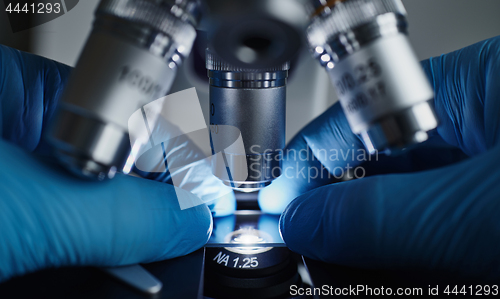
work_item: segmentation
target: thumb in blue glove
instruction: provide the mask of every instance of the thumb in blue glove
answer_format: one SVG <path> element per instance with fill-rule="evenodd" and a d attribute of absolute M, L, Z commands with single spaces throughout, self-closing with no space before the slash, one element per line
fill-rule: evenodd
<path fill-rule="evenodd" d="M 286 243 L 292 250 L 315 259 L 337 264 L 369 268 L 395 269 L 402 268 L 420 268 L 448 271 L 481 278 L 500 278 L 500 227 L 497 216 L 500 211 L 500 172 L 498 168 L 500 161 L 500 87 L 500 36 L 446 55 L 423 62 L 423 66 L 435 89 L 434 106 L 441 123 L 432 139 L 442 145 L 433 148 L 425 145 L 396 158 L 384 158 L 377 162 L 368 162 L 367 167 L 375 173 L 385 173 L 391 168 L 407 173 L 374 176 L 348 182 L 322 186 L 330 182 L 325 179 L 308 184 L 302 179 L 284 177 L 260 194 L 260 204 L 273 201 L 270 195 L 278 194 L 277 189 L 293 191 L 278 196 L 278 203 L 273 206 L 282 206 L 292 201 L 283 213 L 280 224 L 281 232 Z M 295 149 L 307 149 L 314 154 L 320 148 L 344 149 L 362 147 L 358 139 L 349 132 L 347 123 L 339 107 L 335 106 L 307 127 L 290 145 Z M 432 170 L 421 170 L 434 167 L 428 161 L 437 161 L 436 157 L 460 157 L 452 147 L 457 147 L 471 158 Z M 331 169 L 345 166 L 343 161 L 331 161 L 318 154 L 314 160 L 300 163 Z M 425 149 L 426 156 L 414 154 Z M 289 165 L 296 161 L 284 161 Z M 390 164 L 399 163 L 399 167 Z"/>
<path fill-rule="evenodd" d="M 0 46 L 0 131 L 1 135 L 0 184 L 0 282 L 15 276 L 45 268 L 76 265 L 113 266 L 156 261 L 188 254 L 204 245 L 208 239 L 212 228 L 211 212 L 206 205 L 199 205 L 189 209 L 181 210 L 178 201 L 197 201 L 205 195 L 200 188 L 196 195 L 164 183 L 168 179 L 164 176 L 153 177 L 155 181 L 118 174 L 113 180 L 105 182 L 89 182 L 75 178 L 58 166 L 47 161 L 47 147 L 41 138 L 53 113 L 70 72 L 70 68 L 50 60 Z M 216 193 L 218 188 L 206 188 Z"/>

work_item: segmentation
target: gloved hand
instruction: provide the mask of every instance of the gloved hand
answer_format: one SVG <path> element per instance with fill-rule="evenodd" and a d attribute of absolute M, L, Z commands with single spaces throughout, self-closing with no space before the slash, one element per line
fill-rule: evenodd
<path fill-rule="evenodd" d="M 188 254 L 204 245 L 210 235 L 212 227 L 211 212 L 205 204 L 184 210 L 180 209 L 177 196 L 184 197 L 184 200 L 199 201 L 199 197 L 217 197 L 218 188 L 198 188 L 196 195 L 164 183 L 171 175 L 151 175 L 160 182 L 118 174 L 112 181 L 100 182 L 85 181 L 74 177 L 54 163 L 47 161 L 48 148 L 41 138 L 53 113 L 71 69 L 53 61 L 6 47 L 0 45 L 0 130 L 2 137 L 0 141 L 0 250 L 0 282 L 15 276 L 45 268 L 76 265 L 113 266 L 156 261 Z M 225 205 L 234 210 L 234 195 L 225 196 Z"/>
<path fill-rule="evenodd" d="M 500 278 L 500 104 L 500 36 L 440 57 L 433 58 L 422 63 L 435 91 L 434 107 L 441 122 L 430 141 L 398 157 L 379 157 L 380 161 L 361 164 L 363 157 L 357 158 L 358 151 L 363 149 L 360 139 L 351 133 L 346 119 L 339 105 L 334 106 L 308 126 L 293 139 L 286 151 L 283 176 L 261 192 L 259 199 L 261 207 L 268 212 L 280 213 L 284 209 L 280 222 L 280 229 L 285 242 L 292 250 L 317 260 L 356 267 L 385 269 L 418 268 L 447 271 L 484 278 Z M 392 170 L 400 174 L 378 175 L 351 181 L 327 185 L 337 175 L 346 168 L 348 163 L 350 167 L 365 166 L 367 173 L 386 173 Z M 332 155 L 332 149 L 345 154 L 349 150 L 357 152 L 354 158 L 350 155 L 337 159 Z M 308 169 L 323 169 L 315 178 L 307 177 Z M 469 156 L 464 161 L 456 148 Z M 299 174 L 301 167 L 305 167 L 304 175 Z M 302 150 L 302 156 L 291 155 Z M 358 169 L 358 176 L 364 173 Z"/>

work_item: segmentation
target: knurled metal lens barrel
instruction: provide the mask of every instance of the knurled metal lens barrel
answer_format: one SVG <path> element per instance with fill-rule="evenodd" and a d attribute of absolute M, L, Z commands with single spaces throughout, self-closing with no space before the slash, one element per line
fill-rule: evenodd
<path fill-rule="evenodd" d="M 289 62 L 278 67 L 265 69 L 246 69 L 235 67 L 227 63 L 207 49 L 206 65 L 210 82 L 210 120 L 212 148 L 214 152 L 213 167 L 213 173 L 227 185 L 235 189 L 248 192 L 260 189 L 270 184 L 273 180 L 281 175 L 281 154 L 285 146 L 286 100 L 286 81 L 288 74 Z M 242 146 L 238 147 L 236 141 L 240 135 L 242 142 Z"/>
<path fill-rule="evenodd" d="M 116 171 L 121 171 L 130 153 L 130 143 L 128 133 L 128 120 L 133 113 L 149 102 L 166 95 L 172 84 L 178 67 L 189 54 L 196 35 L 195 25 L 199 17 L 199 4 L 197 0 L 102 0 L 97 8 L 94 26 L 63 95 L 48 137 L 53 146 L 60 161 L 70 170 L 80 176 L 99 179 L 112 178 Z"/>
<path fill-rule="evenodd" d="M 407 35 L 407 22 L 405 8 L 400 0 L 349 0 L 345 1 L 330 1 L 330 6 L 317 7 L 315 14 L 307 31 L 310 47 L 314 54 L 327 71 L 336 89 L 342 106 L 353 132 L 361 136 L 369 152 L 400 149 L 410 144 L 425 141 L 428 137 L 427 132 L 437 127 L 438 122 L 429 101 L 433 99 L 433 90 L 409 42 Z"/>

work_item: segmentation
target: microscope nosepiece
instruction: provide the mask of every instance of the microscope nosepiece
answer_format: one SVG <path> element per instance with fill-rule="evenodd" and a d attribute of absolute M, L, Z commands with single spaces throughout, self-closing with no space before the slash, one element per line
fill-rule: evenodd
<path fill-rule="evenodd" d="M 207 49 L 207 68 L 210 81 L 210 117 L 211 139 L 214 158 L 212 162 L 213 173 L 226 184 L 234 189 L 246 192 L 256 191 L 268 185 L 275 179 L 281 175 L 281 158 L 285 143 L 286 80 L 288 74 L 289 62 L 275 68 L 259 69 L 245 69 L 231 66 Z M 235 140 L 240 137 L 242 141 L 241 146 L 237 146 Z"/>
<path fill-rule="evenodd" d="M 232 65 L 248 69 L 261 69 L 281 65 L 291 60 L 300 52 L 304 39 L 304 31 L 308 23 L 307 0 L 253 0 L 249 1 L 227 0 L 205 0 L 204 2 L 210 12 L 208 16 L 211 25 L 206 28 L 210 42 L 211 51 Z"/>
<path fill-rule="evenodd" d="M 407 36 L 407 24 L 405 8 L 400 0 L 348 0 L 332 2 L 330 6 L 326 5 L 317 7 L 311 23 L 307 30 L 310 47 L 314 55 L 327 70 L 336 89 L 339 99 L 353 132 L 361 136 L 369 152 L 398 150 L 411 144 L 425 141 L 428 137 L 427 132 L 436 128 L 438 124 L 436 116 L 429 102 L 434 97 L 432 88 L 411 46 Z"/>

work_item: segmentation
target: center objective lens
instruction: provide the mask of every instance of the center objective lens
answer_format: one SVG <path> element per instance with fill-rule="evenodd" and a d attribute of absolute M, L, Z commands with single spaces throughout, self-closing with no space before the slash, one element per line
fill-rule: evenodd
<path fill-rule="evenodd" d="M 274 68 L 258 69 L 244 69 L 229 64 L 207 49 L 206 65 L 210 82 L 210 119 L 212 148 L 215 153 L 222 153 L 213 157 L 213 173 L 228 186 L 240 191 L 247 192 L 256 191 L 268 185 L 275 179 L 281 175 L 281 156 L 285 143 L 286 81 L 288 75 L 289 63 Z M 237 151 L 231 146 L 234 142 L 233 128 L 238 131 L 245 147 Z"/>

